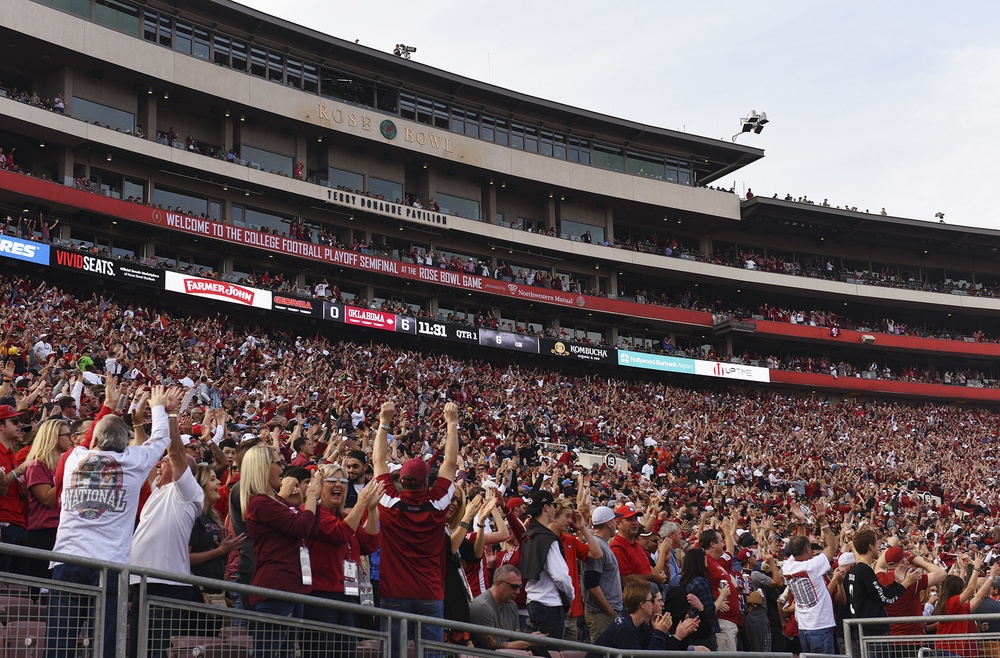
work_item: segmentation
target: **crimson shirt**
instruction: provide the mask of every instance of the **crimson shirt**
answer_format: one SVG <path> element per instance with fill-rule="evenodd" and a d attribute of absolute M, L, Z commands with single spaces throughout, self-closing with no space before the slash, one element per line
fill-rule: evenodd
<path fill-rule="evenodd" d="M 629 542 L 620 535 L 616 534 L 608 544 L 618 561 L 621 577 L 634 574 L 643 575 L 651 573 L 651 566 L 644 550 L 636 541 Z"/>
<path fill-rule="evenodd" d="M 712 589 L 713 596 L 718 597 L 720 585 L 724 580 L 729 583 L 730 591 L 728 599 L 729 608 L 726 612 L 718 611 L 719 620 L 726 620 L 738 624 L 742 624 L 739 597 L 739 588 L 733 580 L 727 563 L 716 559 L 706 553 L 707 569 L 707 577 Z"/>
<path fill-rule="evenodd" d="M 886 614 L 890 617 L 902 617 L 911 616 L 918 617 L 923 614 L 923 607 L 919 594 L 928 587 L 928 577 L 925 573 L 919 579 L 917 583 L 906 589 L 896 602 L 885 606 Z M 909 624 L 890 624 L 889 635 L 921 635 L 925 633 L 924 623 L 917 622 Z M 894 570 L 877 573 L 876 578 L 883 587 L 887 587 L 896 581 Z"/>
<path fill-rule="evenodd" d="M 24 527 L 26 526 L 24 511 L 21 499 L 21 485 L 16 479 L 9 484 L 5 495 L 0 498 L 0 522 L 8 523 Z M 15 470 L 20 464 L 16 461 L 14 452 L 4 446 L 0 442 L 0 471 L 7 473 Z"/>
<path fill-rule="evenodd" d="M 442 545 L 447 508 L 455 490 L 451 481 L 439 476 L 430 490 L 399 490 L 388 473 L 377 478 L 385 487 L 385 492 L 379 503 L 380 507 L 381 552 L 380 557 L 380 597 L 385 598 L 410 599 L 437 601 L 444 601 L 444 585 L 445 553 Z"/>
<path fill-rule="evenodd" d="M 305 541 L 317 532 L 319 516 L 307 510 L 301 510 L 280 498 L 257 494 L 249 499 L 244 516 L 248 533 L 252 540 L 256 566 L 251 584 L 255 586 L 302 594 L 310 593 L 312 586 L 303 585 L 299 548 L 305 545 Z M 251 607 L 262 601 L 264 597 L 250 596 Z M 316 568 L 312 567 L 313 577 L 316 578 Z"/>
<path fill-rule="evenodd" d="M 348 524 L 334 513 L 321 507 L 318 511 L 319 522 L 316 534 L 308 540 L 313 576 L 312 591 L 344 593 L 343 560 L 349 560 L 358 564 L 360 579 L 360 554 L 369 555 L 379 548 L 379 535 L 370 535 L 363 527 L 363 522 L 353 532 Z"/>

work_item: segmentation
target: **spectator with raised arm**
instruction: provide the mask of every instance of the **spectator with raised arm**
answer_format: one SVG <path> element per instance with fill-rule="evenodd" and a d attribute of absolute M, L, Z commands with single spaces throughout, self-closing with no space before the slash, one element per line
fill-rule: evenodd
<path fill-rule="evenodd" d="M 61 510 L 54 551 L 126 564 L 130 562 L 132 541 L 122 540 L 131 536 L 139 504 L 140 489 L 169 442 L 169 422 L 177 416 L 171 397 L 163 386 L 153 386 L 149 400 L 152 412 L 152 431 L 149 439 L 140 446 L 129 446 L 129 426 L 114 413 L 105 414 L 92 428 L 92 448 L 78 446 L 68 452 L 60 463 L 64 466 L 64 484 L 61 495 Z M 82 596 L 56 588 L 51 591 L 47 608 L 48 614 L 46 648 L 48 658 L 69 658 L 75 654 L 81 632 L 88 632 L 92 611 Z M 105 606 L 103 649 L 105 658 L 111 658 L 116 653 L 118 574 L 110 573 L 104 590 Z M 101 570 L 94 568 L 55 562 L 52 580 L 94 586 L 101 585 Z M 117 404 L 120 392 L 113 377 L 109 377 L 105 403 L 108 409 Z"/>
<path fill-rule="evenodd" d="M 20 448 L 23 435 L 20 411 L 11 405 L 1 405 L 0 410 L 0 542 L 9 544 L 28 545 L 28 532 L 21 499 L 22 487 L 20 480 L 24 473 L 26 466 L 17 462 L 16 453 Z M 27 560 L 7 554 L 0 554 L 0 572 L 28 573 Z"/>
<path fill-rule="evenodd" d="M 804 653 L 837 654 L 834 632 L 835 622 L 832 599 L 824 579 L 837 552 L 838 545 L 826 517 L 825 510 L 815 516 L 816 522 L 820 523 L 825 545 L 822 552 L 814 553 L 806 528 L 810 523 L 799 502 L 793 501 L 790 506 L 791 513 L 799 522 L 799 533 L 792 537 L 789 543 L 791 558 L 785 561 L 781 568 L 785 581 L 795 598 L 795 615 L 802 649 Z"/>
<path fill-rule="evenodd" d="M 387 439 L 396 411 L 394 402 L 384 402 L 380 408 L 379 423 L 373 447 L 372 463 L 375 477 L 386 489 L 380 501 L 381 537 L 381 604 L 384 609 L 443 618 L 445 553 L 441 544 L 448 507 L 454 493 L 454 482 L 458 461 L 458 406 L 450 401 L 444 407 L 446 430 L 443 462 L 433 486 L 428 485 L 428 463 L 417 456 L 406 460 L 398 471 L 399 486 L 391 479 L 387 457 Z M 393 657 L 399 656 L 408 639 L 399 636 L 398 619 L 391 619 L 391 640 Z M 423 623 L 421 627 L 423 639 L 443 642 L 443 627 Z"/>
<path fill-rule="evenodd" d="M 319 512 L 320 518 L 318 531 L 308 542 L 311 562 L 314 568 L 314 582 L 311 595 L 322 599 L 360 604 L 360 590 L 362 583 L 361 556 L 371 554 L 379 545 L 378 502 L 384 492 L 383 484 L 377 482 L 363 489 L 354 506 L 348 511 L 345 506 L 349 481 L 343 468 L 335 464 L 324 464 L 318 468 L 322 478 Z M 322 640 L 314 639 L 307 654 L 354 656 L 354 637 L 323 634 Z M 324 606 L 307 605 L 305 609 L 304 619 L 339 625 L 350 628 L 358 625 L 355 613 Z"/>
<path fill-rule="evenodd" d="M 903 593 L 895 603 L 886 604 L 885 610 L 888 617 L 918 617 L 922 615 L 921 593 L 930 588 L 939 586 L 947 575 L 947 570 L 920 555 L 906 553 L 899 545 L 893 544 L 879 558 L 875 567 L 877 579 L 884 588 L 896 581 L 896 569 L 901 565 L 910 565 L 923 571 L 918 580 Z M 890 624 L 889 635 L 922 635 L 925 631 L 925 624 L 918 622 L 907 624 Z"/>
<path fill-rule="evenodd" d="M 967 583 L 959 575 L 949 574 L 941 585 L 940 597 L 934 611 L 934 615 L 959 615 L 975 613 L 982 601 L 989 596 L 994 577 L 1000 576 L 1000 562 L 994 563 L 986 574 L 986 578 L 980 579 L 983 567 L 983 556 L 980 552 L 975 558 L 967 574 Z M 939 641 L 935 643 L 935 651 L 971 658 L 979 655 L 976 640 L 955 640 L 945 642 Z M 960 620 L 958 621 L 942 621 L 937 624 L 936 635 L 963 634 L 977 634 L 977 623 L 973 620 Z M 959 563 L 962 569 L 969 563 L 965 556 Z"/>
<path fill-rule="evenodd" d="M 196 519 L 202 512 L 204 494 L 195 477 L 182 443 L 177 417 L 173 412 L 180 408 L 184 394 L 181 388 L 169 390 L 167 404 L 170 440 L 166 455 L 160 462 L 159 474 L 152 484 L 152 492 L 142 508 L 138 526 L 132 538 L 132 564 L 190 576 L 191 570 L 188 540 Z M 153 656 L 161 656 L 166 651 L 170 636 L 181 632 L 185 624 L 186 614 L 184 609 L 151 606 L 149 610 L 150 630 L 148 649 Z M 147 594 L 189 603 L 194 600 L 194 588 L 188 584 L 151 577 L 147 579 Z M 130 622 L 135 631 L 130 636 L 138 638 L 138 623 L 142 611 L 136 600 L 130 608 Z M 130 579 L 130 585 L 137 585 L 141 578 L 134 574 Z"/>
<path fill-rule="evenodd" d="M 732 575 L 732 571 L 729 565 L 735 556 L 727 552 L 727 546 L 732 546 L 732 539 L 729 530 L 731 521 L 727 518 L 722 521 L 724 532 L 714 529 L 705 530 L 699 536 L 699 546 L 705 551 L 707 576 L 712 589 L 712 596 L 719 597 L 723 592 L 727 592 L 726 605 L 717 610 L 720 628 L 716 635 L 718 651 L 736 652 L 738 631 L 743 622 L 740 608 L 739 589 Z"/>

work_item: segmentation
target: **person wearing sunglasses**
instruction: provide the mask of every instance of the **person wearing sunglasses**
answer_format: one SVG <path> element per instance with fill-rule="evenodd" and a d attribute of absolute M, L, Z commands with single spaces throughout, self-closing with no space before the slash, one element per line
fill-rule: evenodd
<path fill-rule="evenodd" d="M 470 605 L 471 622 L 479 626 L 508 631 L 520 631 L 517 606 L 515 600 L 523 585 L 521 574 L 518 568 L 510 564 L 506 564 L 497 568 L 494 573 L 492 586 L 474 599 Z M 519 640 L 508 641 L 502 637 L 484 634 L 473 634 L 471 639 L 476 647 L 489 650 L 510 649 L 524 650 L 534 646 L 530 642 Z"/>
<path fill-rule="evenodd" d="M 379 524 L 378 503 L 385 491 L 381 482 L 373 483 L 363 489 L 356 499 L 357 504 L 350 509 L 346 509 L 346 495 L 350 482 L 343 467 L 337 464 L 323 464 L 319 470 L 322 480 L 318 511 L 319 526 L 315 534 L 307 540 L 314 577 L 311 596 L 361 605 L 360 588 L 362 583 L 361 556 L 373 553 L 379 547 Z M 304 645 L 304 655 L 309 656 L 354 656 L 355 637 L 316 631 L 308 636 Z M 304 611 L 304 619 L 349 627 L 357 626 L 357 618 L 353 612 L 315 605 L 306 605 Z"/>

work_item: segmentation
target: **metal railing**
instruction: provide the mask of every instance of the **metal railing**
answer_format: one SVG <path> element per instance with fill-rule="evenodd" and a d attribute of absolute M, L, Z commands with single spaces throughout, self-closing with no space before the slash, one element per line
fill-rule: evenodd
<path fill-rule="evenodd" d="M 1000 658 L 1000 613 L 986 614 L 943 615 L 856 619 L 844 620 L 843 624 L 847 655 L 851 658 L 937 658 L 956 656 L 966 658 Z M 895 635 L 889 634 L 889 624 L 935 624 L 958 621 L 973 622 L 976 630 L 959 634 L 925 634 Z"/>
<path fill-rule="evenodd" d="M 664 656 L 664 652 L 621 650 L 503 630 L 297 594 L 5 544 L 0 544 L 0 552 L 32 559 L 52 560 L 79 569 L 94 570 L 94 582 L 83 584 L 6 573 L 0 574 L 0 619 L 6 634 L 7 658 L 326 658 L 330 656 L 350 658 L 437 658 L 441 656 L 497 656 L 494 651 L 427 640 L 424 631 L 427 626 L 478 635 L 487 635 L 507 641 L 521 640 L 546 649 L 557 658 L 582 658 L 587 653 L 615 658 Z M 315 612 L 374 617 L 373 631 L 356 624 L 333 623 L 214 605 L 177 597 L 183 591 L 196 587 L 270 600 L 289 607 L 302 605 Z M 741 653 L 717 654 L 717 658 L 792 658 L 791 653 Z M 391 632 L 392 621 L 398 624 L 398 635 Z M 157 581 L 183 584 L 174 587 Z M 106 642 L 102 629 L 109 628 Z"/>

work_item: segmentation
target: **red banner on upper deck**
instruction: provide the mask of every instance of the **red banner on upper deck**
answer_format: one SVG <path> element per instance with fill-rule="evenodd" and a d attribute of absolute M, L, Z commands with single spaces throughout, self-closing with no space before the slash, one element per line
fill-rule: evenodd
<path fill-rule="evenodd" d="M 707 327 L 712 327 L 712 317 L 710 313 L 663 307 L 565 292 L 513 283 L 432 267 L 417 265 L 301 241 L 285 237 L 112 198 L 21 175 L 0 171 L 0 187 L 53 203 L 86 210 L 114 217 L 153 225 L 197 236 L 230 242 L 355 269 L 413 280 L 417 280 L 541 303 Z"/>

